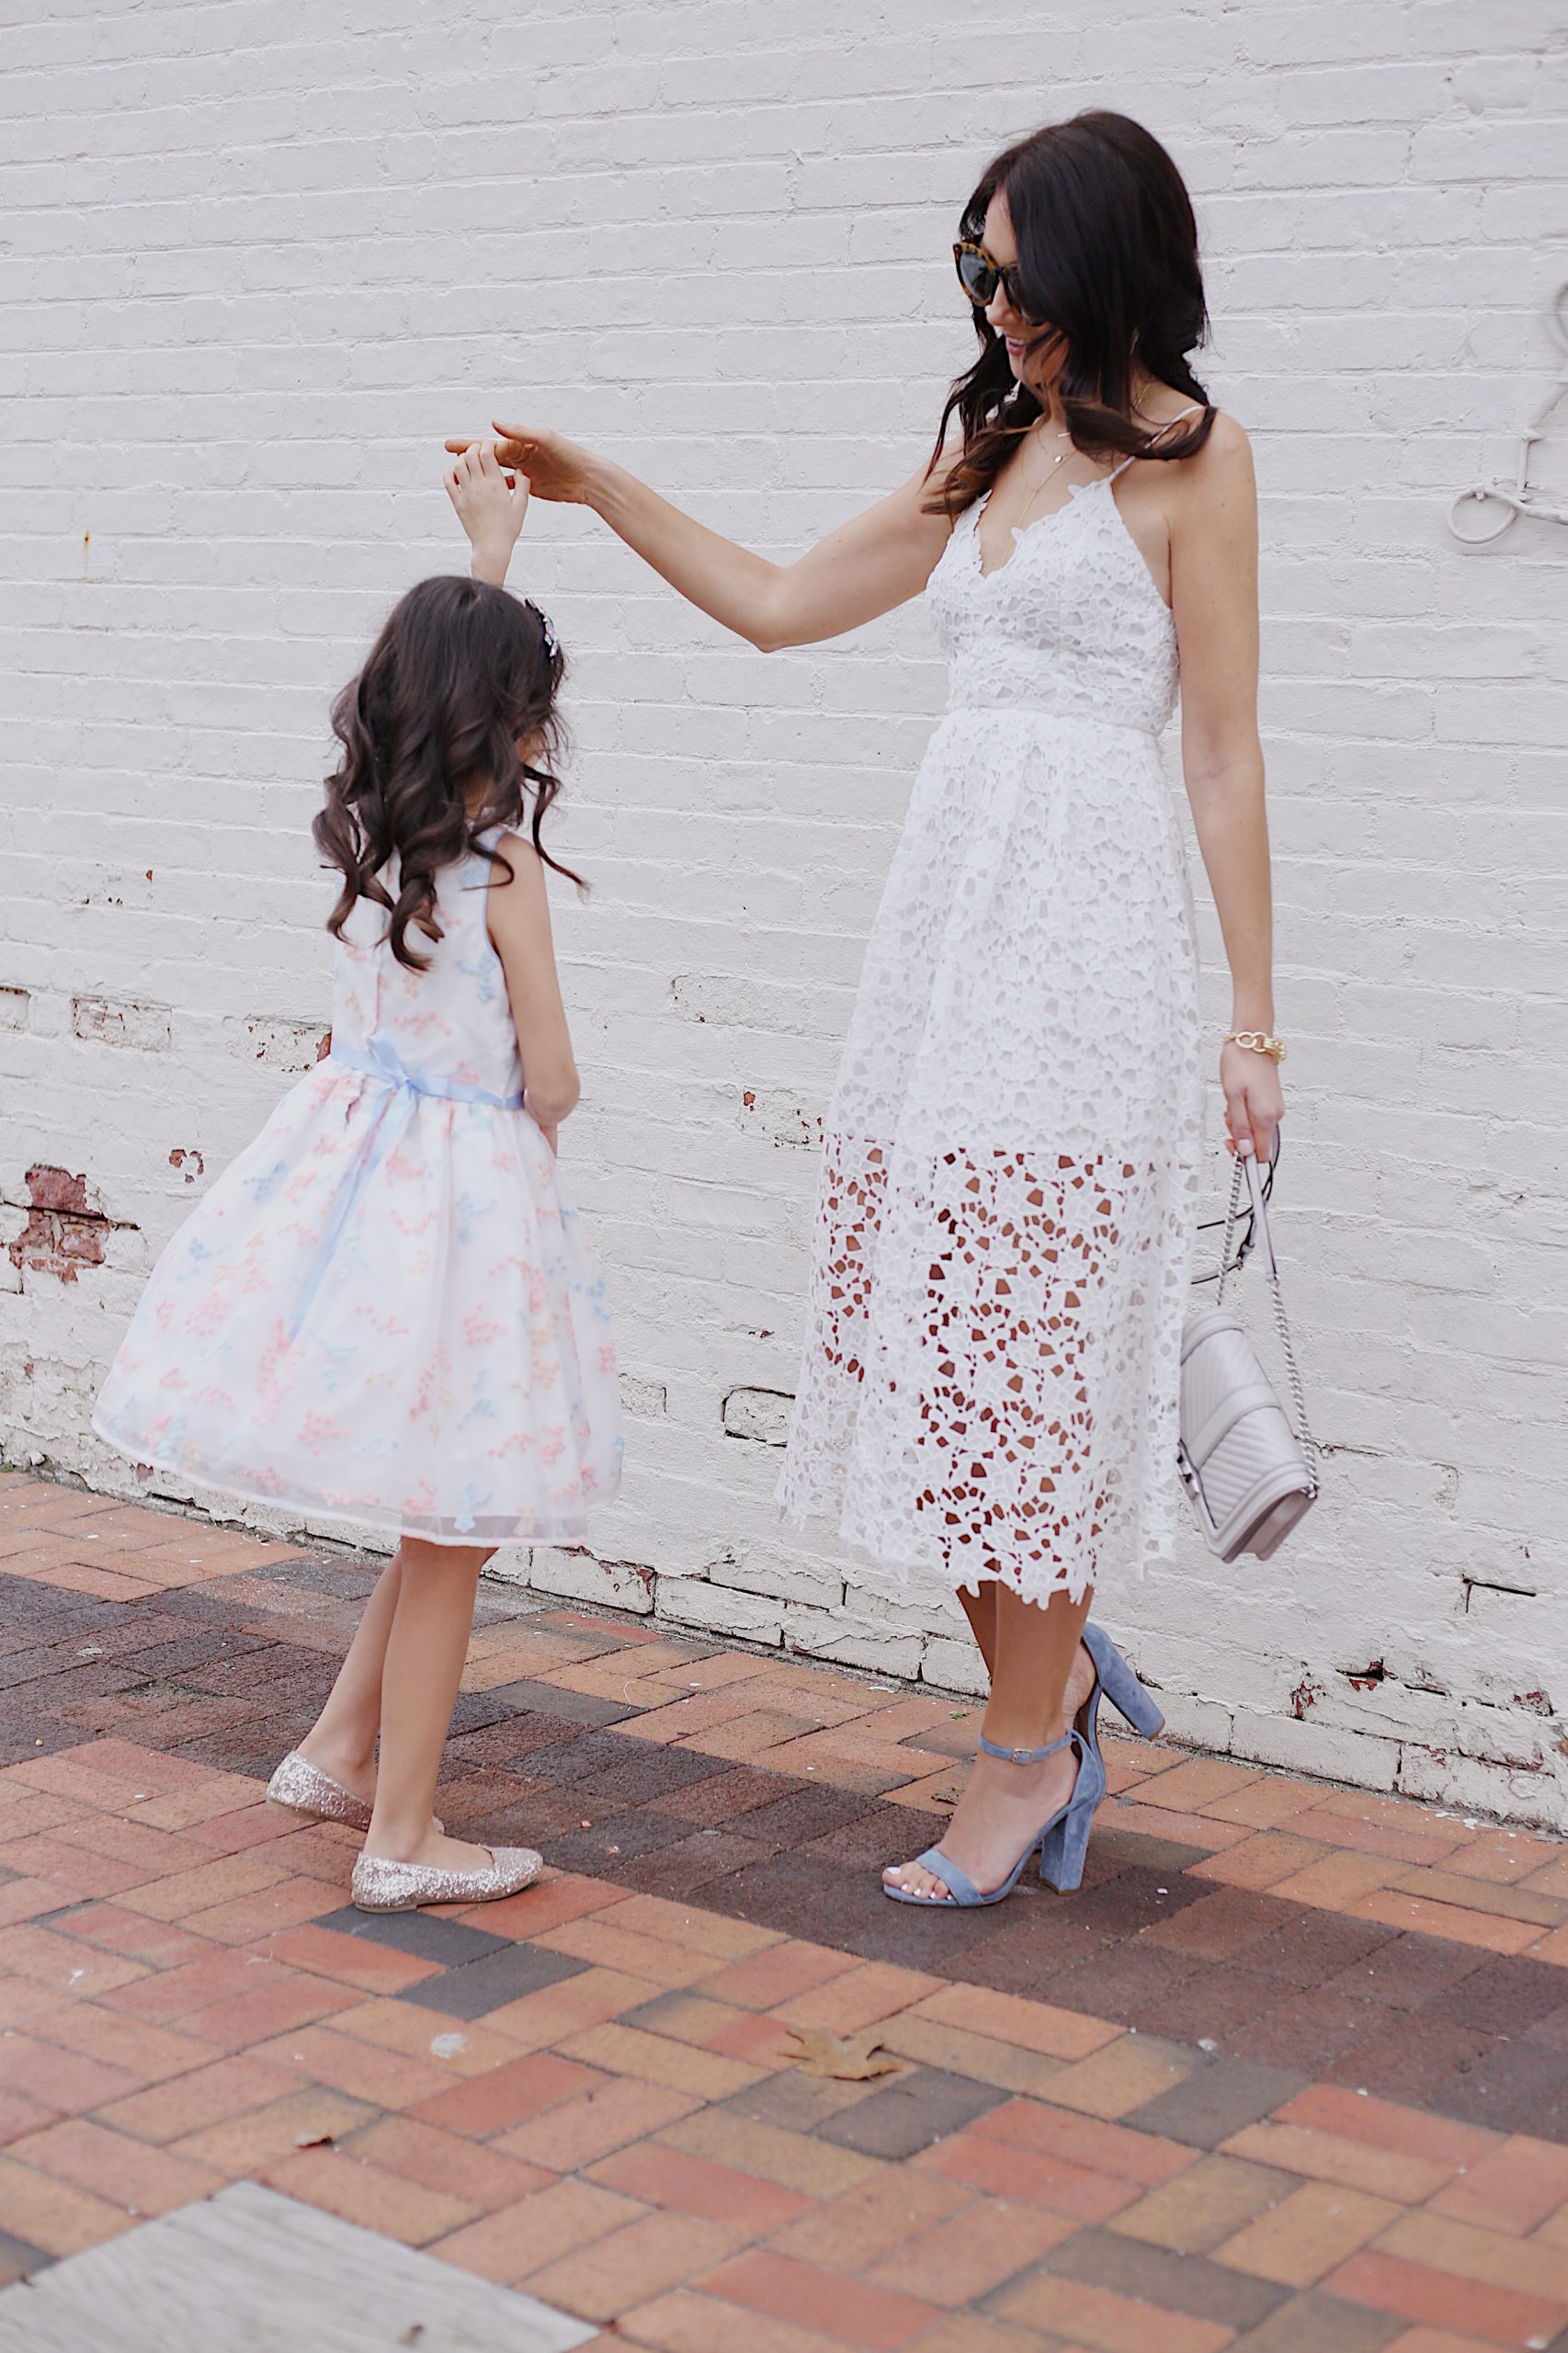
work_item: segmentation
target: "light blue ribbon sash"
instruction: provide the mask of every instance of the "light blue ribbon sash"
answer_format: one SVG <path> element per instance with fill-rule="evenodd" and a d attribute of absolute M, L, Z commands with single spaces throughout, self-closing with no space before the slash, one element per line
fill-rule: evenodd
<path fill-rule="evenodd" d="M 502 1096 L 481 1088 L 434 1075 L 416 1075 L 409 1072 L 387 1040 L 373 1034 L 364 1051 L 334 1042 L 329 1058 L 370 1077 L 381 1079 L 392 1087 L 441 1099 L 512 1110 L 522 1109 L 525 1101 L 522 1093 Z"/>
<path fill-rule="evenodd" d="M 400 1101 L 407 1108 L 419 1096 L 514 1111 L 525 1108 L 521 1092 L 504 1096 L 454 1080 L 411 1074 L 386 1039 L 373 1034 L 364 1050 L 334 1043 L 329 1060 L 384 1084 L 387 1091 L 354 1171 L 344 1188 L 319 1243 L 298 1300 L 289 1335 L 291 1343 L 309 1312 L 346 1227 L 370 1179 L 393 1147 L 398 1129 L 388 1116 Z"/>

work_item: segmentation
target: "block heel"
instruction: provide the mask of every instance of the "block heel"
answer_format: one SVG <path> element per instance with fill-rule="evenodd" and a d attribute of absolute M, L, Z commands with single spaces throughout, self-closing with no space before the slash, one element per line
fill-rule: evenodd
<path fill-rule="evenodd" d="M 1145 1737 L 1155 1738 L 1164 1729 L 1165 1718 L 1153 1697 L 1103 1629 L 1091 1621 L 1085 1625 L 1082 1639 L 1096 1669 L 1096 1683 L 1084 1711 L 1085 1742 L 1097 1753 L 1097 1716 L 1100 1699 L 1108 1699 L 1132 1729 Z"/>
<path fill-rule="evenodd" d="M 1038 1851 L 1040 1881 L 1062 1894 L 1076 1891 L 1081 1884 L 1094 1817 L 1106 1793 L 1106 1773 L 1097 1754 L 1083 1744 L 1078 1779 L 1067 1807 L 1042 1832 Z"/>

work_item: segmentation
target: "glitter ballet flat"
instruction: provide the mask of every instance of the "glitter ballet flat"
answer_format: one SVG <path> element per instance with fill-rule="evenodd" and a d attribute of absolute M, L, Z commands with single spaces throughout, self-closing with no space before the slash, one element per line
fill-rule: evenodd
<path fill-rule="evenodd" d="M 342 1823 L 362 1832 L 368 1829 L 371 1816 L 370 1805 L 294 1750 L 284 1757 L 267 1784 L 267 1802 L 304 1819 Z"/>
<path fill-rule="evenodd" d="M 402 1911 L 429 1904 L 473 1904 L 504 1898 L 528 1887 L 538 1879 L 543 1867 L 541 1855 L 528 1848 L 492 1847 L 490 1867 L 469 1870 L 449 1870 L 360 1854 L 354 1866 L 350 1887 L 351 1902 L 360 1909 L 381 1913 Z"/>
<path fill-rule="evenodd" d="M 306 1821 L 336 1821 L 363 1833 L 369 1829 L 372 1807 L 295 1750 L 288 1754 L 271 1777 L 267 1792 L 267 1802 Z M 445 1827 L 437 1815 L 434 1826 L 439 1834 Z"/>

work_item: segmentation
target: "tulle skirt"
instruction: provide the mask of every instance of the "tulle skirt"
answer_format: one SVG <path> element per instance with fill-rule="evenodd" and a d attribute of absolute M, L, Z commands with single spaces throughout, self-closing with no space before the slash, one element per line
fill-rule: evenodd
<path fill-rule="evenodd" d="M 542 1133 L 526 1112 L 486 1102 L 454 1102 L 369 1077 L 327 1060 L 283 1100 L 256 1142 L 219 1177 L 162 1255 L 97 1402 L 95 1429 L 133 1461 L 224 1494 L 397 1537 L 467 1545 L 581 1539 L 589 1508 L 612 1498 L 619 1483 L 621 1436 L 616 1365 L 604 1286 Z"/>

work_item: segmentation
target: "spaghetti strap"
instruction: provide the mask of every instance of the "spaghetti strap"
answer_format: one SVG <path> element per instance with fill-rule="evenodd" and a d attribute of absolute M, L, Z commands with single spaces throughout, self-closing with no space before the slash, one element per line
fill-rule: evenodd
<path fill-rule="evenodd" d="M 1187 418 L 1206 413 L 1207 404 L 1199 403 L 1191 404 L 1160 426 L 1154 438 L 1158 438 Z M 1118 464 L 1105 479 L 1113 483 L 1137 459 L 1138 453 L 1132 453 Z"/>

